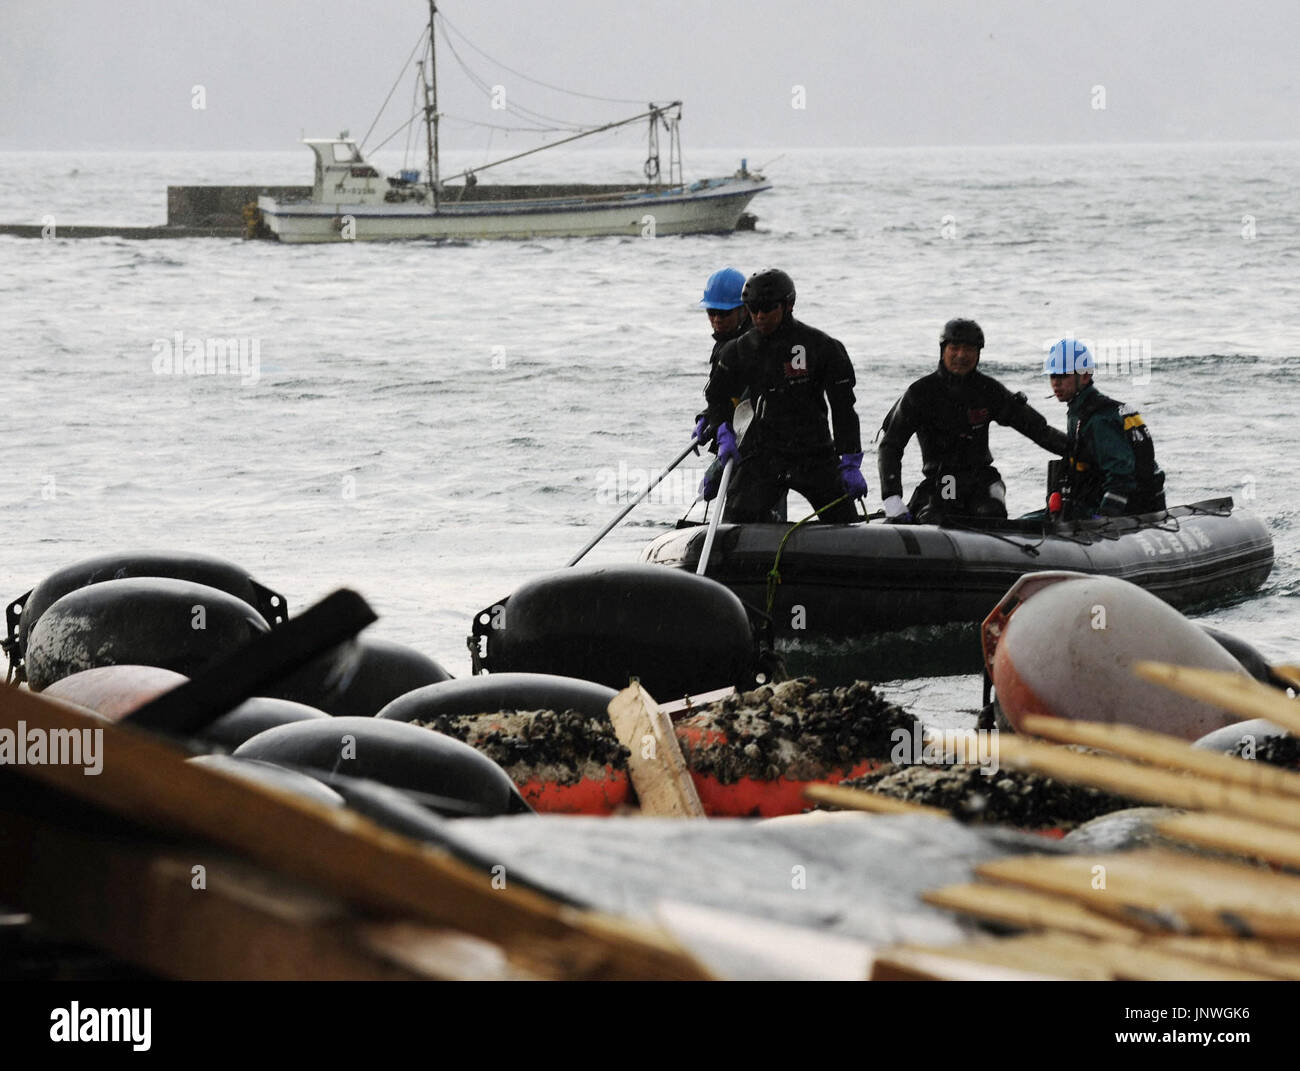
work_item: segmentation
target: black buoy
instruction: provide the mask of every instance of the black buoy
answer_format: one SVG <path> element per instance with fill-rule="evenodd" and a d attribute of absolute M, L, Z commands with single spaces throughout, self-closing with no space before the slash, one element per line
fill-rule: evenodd
<path fill-rule="evenodd" d="M 220 590 L 236 597 L 258 610 L 268 625 L 276 625 L 287 618 L 287 608 L 283 597 L 253 580 L 244 569 L 225 560 L 204 555 L 149 552 L 137 552 L 104 555 L 78 562 L 50 574 L 25 596 L 11 601 L 9 607 L 11 618 L 17 609 L 16 630 L 11 631 L 10 639 L 17 639 L 21 649 L 25 651 L 32 630 L 47 608 L 69 592 L 101 582 L 132 578 L 155 577 L 190 581 Z"/>
<path fill-rule="evenodd" d="M 454 717 L 519 710 L 576 710 L 589 717 L 606 718 L 607 706 L 617 693 L 609 686 L 569 677 L 544 674 L 510 672 L 444 681 L 409 692 L 385 706 L 378 714 L 379 718 L 404 722 L 432 720 L 436 716 Z"/>
<path fill-rule="evenodd" d="M 28 681 L 35 692 L 68 675 L 99 666 L 126 664 L 163 667 L 191 677 L 270 629 L 260 614 L 247 603 L 223 591 L 190 581 L 158 578 L 139 578 L 105 581 L 68 592 L 47 608 L 31 632 L 26 659 Z"/>
<path fill-rule="evenodd" d="M 1075 851 L 1086 853 L 1116 852 L 1169 843 L 1156 830 L 1156 824 L 1185 812 L 1178 809 L 1163 807 L 1143 806 L 1111 812 L 1082 823 L 1063 838 L 1061 844 Z"/>
<path fill-rule="evenodd" d="M 655 698 L 664 701 L 734 685 L 745 690 L 757 683 L 757 648 L 743 603 L 723 585 L 704 577 L 651 565 L 560 570 L 526 583 L 506 599 L 475 616 L 470 640 L 476 670 L 536 672 L 574 677 L 621 689 L 635 676 Z"/>
<path fill-rule="evenodd" d="M 238 758 L 248 758 L 373 780 L 388 786 L 468 803 L 481 815 L 523 814 L 530 810 L 505 772 L 497 764 L 470 746 L 441 733 L 391 720 L 347 716 L 296 722 L 267 730 L 242 744 L 233 754 Z"/>
<path fill-rule="evenodd" d="M 301 721 L 329 718 L 327 713 L 300 703 L 268 697 L 254 697 L 245 701 L 228 713 L 218 718 L 198 734 L 199 738 L 232 752 L 247 740 L 270 728 Z"/>
<path fill-rule="evenodd" d="M 1267 659 L 1254 646 L 1234 635 L 1202 623 L 1199 627 L 1235 658 L 1249 675 L 1260 682 L 1285 690 L 1287 686 L 1287 682 L 1274 675 Z"/>
<path fill-rule="evenodd" d="M 361 636 L 338 649 L 333 656 L 316 660 L 271 690 L 275 696 L 315 707 L 335 716 L 373 716 L 392 701 L 410 691 L 451 678 L 439 663 L 411 647 L 390 640 Z"/>
<path fill-rule="evenodd" d="M 1238 756 L 1248 759 L 1296 769 L 1300 768 L 1300 739 L 1288 732 L 1285 728 L 1265 719 L 1251 719 L 1221 727 L 1197 739 L 1191 746 L 1198 749 Z"/>

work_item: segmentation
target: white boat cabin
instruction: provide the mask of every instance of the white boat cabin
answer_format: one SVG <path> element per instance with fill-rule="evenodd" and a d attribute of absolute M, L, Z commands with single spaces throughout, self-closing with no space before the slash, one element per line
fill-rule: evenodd
<path fill-rule="evenodd" d="M 354 139 L 341 138 L 301 139 L 315 154 L 315 177 L 312 198 L 315 203 L 357 205 L 390 203 L 406 201 L 423 202 L 428 196 L 427 186 L 419 183 L 419 172 L 402 172 L 399 178 L 386 177 L 365 160 Z"/>

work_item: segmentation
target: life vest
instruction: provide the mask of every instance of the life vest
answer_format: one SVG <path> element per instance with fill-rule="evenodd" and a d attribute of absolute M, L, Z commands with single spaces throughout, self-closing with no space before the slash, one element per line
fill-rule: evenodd
<path fill-rule="evenodd" d="M 1101 414 L 1114 413 L 1120 421 L 1126 438 L 1133 452 L 1135 488 L 1128 496 L 1123 512 L 1129 514 L 1149 512 L 1165 508 L 1163 492 L 1166 477 L 1155 458 L 1153 438 L 1136 406 L 1109 398 L 1094 389 L 1081 406 L 1067 448 L 1067 469 L 1074 515 L 1090 516 L 1099 510 L 1104 494 L 1105 473 L 1096 455 L 1092 440 L 1084 435 L 1091 420 Z"/>

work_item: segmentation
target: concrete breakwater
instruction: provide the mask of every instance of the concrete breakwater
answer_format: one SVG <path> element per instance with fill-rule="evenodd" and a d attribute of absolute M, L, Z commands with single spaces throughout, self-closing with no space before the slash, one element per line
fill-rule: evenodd
<path fill-rule="evenodd" d="M 94 225 L 54 223 L 0 223 L 0 234 L 28 238 L 87 238 L 116 237 L 134 239 L 212 237 L 216 238 L 255 237 L 258 221 L 256 206 L 258 196 L 264 194 L 280 197 L 310 197 L 310 186 L 249 186 L 169 186 L 167 190 L 167 218 L 165 224 L 149 226 Z"/>

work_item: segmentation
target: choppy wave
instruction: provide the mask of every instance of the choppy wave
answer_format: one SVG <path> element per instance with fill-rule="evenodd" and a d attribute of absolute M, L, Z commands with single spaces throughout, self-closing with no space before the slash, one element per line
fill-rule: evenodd
<path fill-rule="evenodd" d="M 1065 417 L 1039 377 L 1044 341 L 1067 336 L 1149 342 L 1151 366 L 1108 378 L 1105 391 L 1141 405 L 1177 494 L 1237 493 L 1253 473 L 1257 494 L 1247 505 L 1271 524 L 1279 564 L 1263 595 L 1215 613 L 1216 623 L 1262 646 L 1291 642 L 1300 562 L 1300 448 L 1289 384 L 1300 364 L 1293 325 L 1294 265 L 1300 246 L 1300 147 L 1053 146 L 1052 165 L 1031 149 L 793 151 L 770 165 L 774 189 L 753 202 L 760 231 L 685 240 L 601 239 L 297 248 L 258 243 L 0 240 L 0 289 L 7 301 L 5 438 L 12 461 L 0 474 L 8 537 L 0 593 L 27 591 L 43 574 L 93 552 L 150 545 L 192 546 L 235 559 L 301 604 L 347 582 L 385 609 L 379 633 L 416 645 L 463 673 L 465 615 L 565 560 L 618 509 L 597 495 L 601 469 L 658 473 L 685 443 L 700 405 L 711 340 L 697 303 L 705 278 L 718 267 L 782 266 L 796 278 L 799 317 L 842 340 L 856 363 L 858 410 L 866 443 L 909 381 L 934 369 L 937 332 L 951 315 L 975 316 L 990 341 L 984 366 L 1061 427 Z M 21 180 L 34 166 L 30 154 L 0 154 L 10 218 L 158 224 L 167 183 L 301 183 L 311 175 L 309 154 L 100 154 L 41 162 L 45 189 Z M 262 360 L 259 379 L 155 375 L 150 345 L 179 331 L 194 337 L 257 338 Z M 967 673 L 972 639 L 925 636 L 801 652 L 861 676 L 943 672 L 932 651 L 957 650 Z M 643 544 L 685 512 L 695 487 L 687 480 L 674 498 L 644 503 L 588 556 L 587 564 L 635 561 Z M 1009 429 L 994 428 L 992 443 L 1014 513 L 1039 507 L 1045 454 Z M 601 181 L 613 156 L 602 151 L 532 168 L 519 181 Z M 732 173 L 737 153 L 690 153 L 695 174 Z M 908 486 L 920 475 L 915 442 L 903 465 Z"/>

